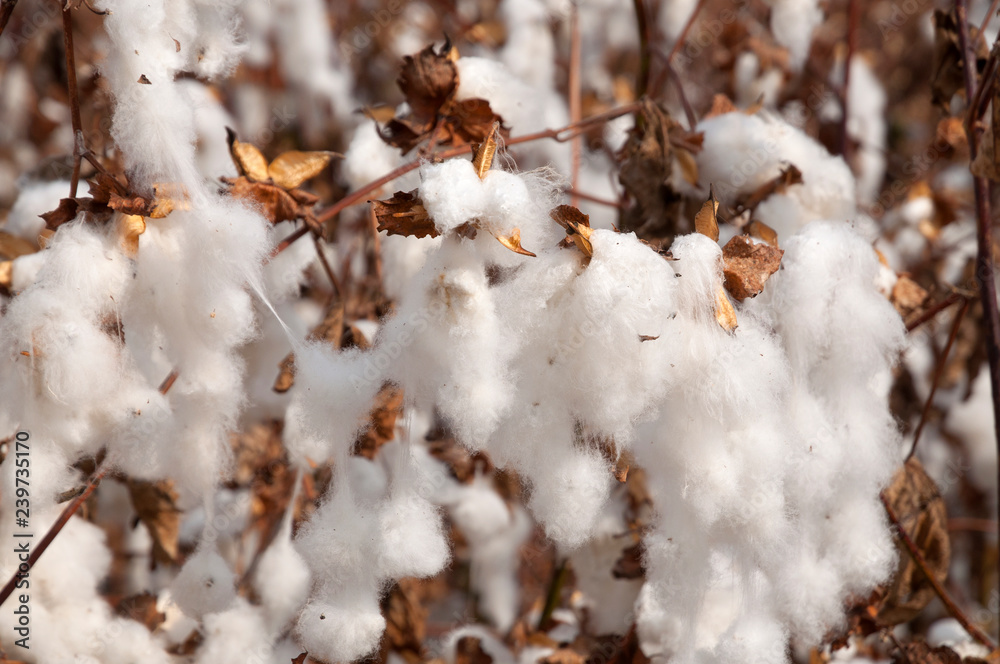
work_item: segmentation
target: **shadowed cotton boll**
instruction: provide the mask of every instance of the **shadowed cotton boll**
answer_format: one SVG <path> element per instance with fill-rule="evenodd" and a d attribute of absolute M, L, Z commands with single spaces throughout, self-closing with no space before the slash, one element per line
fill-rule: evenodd
<path fill-rule="evenodd" d="M 221 612 L 206 615 L 204 621 L 204 631 L 205 643 L 198 651 L 196 664 L 244 664 L 257 661 L 262 662 L 271 661 L 271 646 L 273 630 L 267 628 L 261 607 L 250 605 L 243 597 L 237 597 L 231 608 Z"/>
<path fill-rule="evenodd" d="M 207 614 L 226 610 L 236 598 L 235 580 L 233 573 L 223 558 L 209 545 L 199 550 L 187 560 L 171 586 L 172 597 L 185 614 L 198 619 Z"/>

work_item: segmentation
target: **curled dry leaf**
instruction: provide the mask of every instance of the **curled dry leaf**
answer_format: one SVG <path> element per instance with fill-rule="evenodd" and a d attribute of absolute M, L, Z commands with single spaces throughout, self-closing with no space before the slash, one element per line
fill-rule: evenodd
<path fill-rule="evenodd" d="M 308 180 L 318 175 L 329 163 L 332 157 L 340 155 L 334 152 L 305 152 L 292 150 L 285 152 L 274 159 L 267 168 L 267 172 L 274 184 L 285 189 L 295 189 Z"/>
<path fill-rule="evenodd" d="M 891 484 L 884 492 L 885 499 L 892 507 L 903 529 L 918 548 L 932 573 L 942 584 L 946 578 L 950 559 L 950 542 L 947 529 L 947 515 L 944 502 L 936 485 L 916 458 L 911 458 L 897 472 Z M 878 606 L 878 621 L 886 626 L 907 622 L 920 613 L 935 595 L 932 586 L 900 542 L 898 565 L 892 581 Z"/>
<path fill-rule="evenodd" d="M 763 241 L 774 248 L 779 248 L 777 232 L 772 228 L 766 224 L 757 220 L 753 220 L 744 229 L 747 234 L 752 237 Z"/>
<path fill-rule="evenodd" d="M 744 236 L 735 236 L 723 247 L 723 270 L 725 287 L 733 297 L 741 301 L 749 297 L 754 297 L 761 292 L 767 279 L 779 269 L 783 251 L 767 244 L 758 244 Z"/>
<path fill-rule="evenodd" d="M 695 231 L 708 237 L 717 243 L 719 239 L 719 230 L 717 213 L 719 208 L 719 202 L 715 199 L 714 191 L 710 186 L 709 198 L 705 202 L 695 217 Z"/>
<path fill-rule="evenodd" d="M 396 192 L 390 199 L 382 201 L 370 201 L 378 222 L 377 230 L 385 232 L 389 235 L 400 235 L 416 237 L 437 237 L 439 234 L 415 190 L 410 192 Z"/>
<path fill-rule="evenodd" d="M 242 176 L 234 179 L 223 178 L 223 181 L 230 185 L 229 193 L 234 197 L 248 201 L 260 210 L 265 217 L 273 224 L 307 217 L 309 213 L 289 192 L 282 188 L 266 182 L 257 182 Z"/>
<path fill-rule="evenodd" d="M 454 100 L 458 87 L 457 50 L 447 42 L 439 52 L 430 45 L 414 56 L 405 56 L 398 83 L 410 108 L 408 116 L 392 118 L 381 132 L 382 139 L 406 153 L 432 135 L 439 143 L 457 145 L 484 141 L 496 123 L 502 125 L 502 120 L 484 99 Z"/>
<path fill-rule="evenodd" d="M 385 383 L 376 396 L 375 401 L 369 416 L 369 426 L 358 438 L 354 447 L 354 454 L 370 459 L 374 459 L 380 447 L 395 438 L 395 424 L 402 411 L 404 393 L 400 388 L 390 383 Z"/>
<path fill-rule="evenodd" d="M 679 129 L 664 108 L 650 101 L 646 101 L 638 115 L 635 127 L 630 131 L 626 142 L 617 157 L 621 164 L 619 180 L 634 202 L 623 218 L 623 229 L 643 234 L 659 235 L 672 233 L 682 197 L 668 185 L 672 171 L 673 157 L 671 148 L 670 133 Z"/>
<path fill-rule="evenodd" d="M 521 246 L 520 233 L 520 228 L 514 228 L 509 235 L 503 235 L 495 234 L 496 239 L 504 246 L 514 252 L 525 256 L 536 257 L 536 254 L 525 249 Z"/>
<path fill-rule="evenodd" d="M 178 549 L 178 532 L 181 513 L 176 504 L 177 494 L 169 480 L 151 482 L 128 479 L 127 485 L 133 506 L 139 519 L 146 527 L 152 539 L 154 560 L 161 563 L 172 563 L 177 561 Z"/>
<path fill-rule="evenodd" d="M 55 230 L 60 226 L 75 219 L 80 210 L 80 204 L 76 199 L 68 198 L 64 198 L 60 200 L 57 209 L 38 215 L 46 221 L 46 228 L 50 230 Z"/>
<path fill-rule="evenodd" d="M 550 212 L 550 217 L 565 229 L 568 239 L 571 239 L 584 256 L 588 258 L 593 255 L 593 247 L 589 239 L 593 232 L 590 226 L 589 217 L 578 209 L 570 205 L 559 205 Z"/>
<path fill-rule="evenodd" d="M 231 156 L 240 174 L 256 182 L 266 182 L 269 178 L 267 160 L 258 148 L 252 144 L 240 142 L 231 128 L 227 127 L 227 138 Z"/>
<path fill-rule="evenodd" d="M 475 171 L 480 179 L 484 179 L 491 167 L 498 147 L 497 141 L 497 137 L 500 127 L 499 123 L 495 122 L 483 143 L 479 144 L 475 149 L 472 162 Z"/>
<path fill-rule="evenodd" d="M 642 557 L 643 548 L 641 543 L 637 543 L 621 551 L 621 555 L 616 562 L 612 570 L 612 575 L 617 579 L 639 579 L 645 577 L 645 570 Z"/>

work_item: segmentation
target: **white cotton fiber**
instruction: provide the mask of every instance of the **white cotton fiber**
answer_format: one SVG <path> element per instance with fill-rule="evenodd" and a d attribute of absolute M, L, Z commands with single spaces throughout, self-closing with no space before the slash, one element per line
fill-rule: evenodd
<path fill-rule="evenodd" d="M 425 166 L 421 173 L 422 181 L 420 189 L 420 197 L 428 213 L 432 218 L 439 233 L 443 234 L 465 223 L 485 215 L 491 202 L 489 194 L 484 183 L 475 172 L 471 162 L 466 159 L 452 159 L 439 164 Z"/>
<path fill-rule="evenodd" d="M 37 182 L 25 183 L 21 186 L 20 191 L 2 226 L 2 230 L 17 236 L 36 243 L 40 232 L 45 229 L 46 222 L 38 215 L 55 210 L 59 203 L 60 199 L 68 196 L 70 183 L 64 179 L 48 182 Z"/>
<path fill-rule="evenodd" d="M 260 558 L 253 578 L 254 588 L 260 597 L 261 603 L 266 613 L 267 623 L 271 631 L 277 633 L 291 620 L 307 598 L 311 583 L 311 575 L 305 561 L 292 544 L 290 537 L 290 521 L 286 520 L 277 536 Z"/>
<path fill-rule="evenodd" d="M 380 612 L 376 594 L 366 587 L 345 590 L 331 601 L 311 601 L 301 612 L 296 627 L 299 642 L 303 648 L 318 659 L 331 662 L 352 661 L 370 653 L 377 645 L 385 628 L 385 620 Z"/>
<path fill-rule="evenodd" d="M 809 54 L 813 32 L 823 21 L 823 13 L 816 0 L 770 0 L 771 8 L 771 16 L 770 27 L 779 44 L 789 49 L 789 65 L 797 71 L 802 68 Z"/>
<path fill-rule="evenodd" d="M 820 219 L 847 220 L 856 214 L 855 183 L 853 176 L 841 157 L 830 155 L 823 146 L 807 135 L 779 118 L 761 113 L 750 115 L 737 111 L 712 117 L 699 123 L 697 129 L 705 134 L 703 149 L 696 157 L 699 169 L 699 191 L 706 194 L 710 184 L 721 201 L 734 203 L 737 196 L 749 193 L 778 176 L 783 169 L 792 164 L 802 172 L 803 184 L 789 186 L 784 193 L 771 195 L 756 208 L 755 217 L 775 229 L 782 240 L 809 222 Z"/>
<path fill-rule="evenodd" d="M 250 604 L 244 598 L 237 598 L 231 608 L 221 612 L 207 614 L 204 619 L 204 632 L 205 642 L 197 651 L 196 664 L 242 664 L 271 661 L 271 643 L 275 632 L 269 628 L 265 621 L 261 608 Z"/>
<path fill-rule="evenodd" d="M 195 618 L 200 618 L 206 614 L 215 613 L 226 610 L 236 598 L 235 581 L 233 573 L 223 558 L 211 546 L 206 546 L 195 553 L 187 560 L 171 586 L 172 597 L 179 607 L 188 615 Z"/>
<path fill-rule="evenodd" d="M 379 525 L 382 535 L 378 566 L 382 574 L 392 578 L 432 576 L 445 567 L 450 557 L 449 545 L 444 535 L 440 514 L 435 506 L 421 496 L 405 491 L 400 491 L 385 502 L 379 515 Z"/>

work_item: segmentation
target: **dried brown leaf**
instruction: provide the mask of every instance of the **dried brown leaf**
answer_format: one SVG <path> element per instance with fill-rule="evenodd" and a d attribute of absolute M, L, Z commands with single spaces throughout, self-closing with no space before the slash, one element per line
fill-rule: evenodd
<path fill-rule="evenodd" d="M 712 105 L 709 111 L 704 115 L 702 119 L 707 119 L 719 115 L 725 114 L 736 111 L 737 108 L 733 101 L 726 95 L 717 93 L 713 96 Z"/>
<path fill-rule="evenodd" d="M 924 641 L 914 640 L 900 645 L 900 649 L 894 652 L 893 659 L 893 664 L 962 664 L 964 660 L 957 652 L 945 645 L 932 647 Z"/>
<path fill-rule="evenodd" d="M 455 655 L 454 660 L 455 664 L 493 664 L 493 658 L 483 650 L 479 637 L 465 636 L 458 640 L 455 647 Z"/>
<path fill-rule="evenodd" d="M 170 480 L 151 482 L 128 479 L 127 484 L 133 506 L 139 519 L 146 527 L 152 539 L 154 560 L 163 563 L 172 563 L 177 561 L 178 549 L 178 532 L 181 513 L 176 504 L 177 494 Z"/>
<path fill-rule="evenodd" d="M 674 157 L 672 148 L 671 134 L 680 130 L 664 108 L 647 99 L 638 115 L 635 127 L 630 131 L 626 142 L 617 157 L 620 163 L 619 180 L 634 202 L 624 215 L 622 222 L 623 229 L 643 235 L 661 236 L 674 234 L 681 198 L 669 185 Z"/>
<path fill-rule="evenodd" d="M 761 185 L 747 196 L 738 207 L 742 210 L 754 209 L 762 202 L 772 195 L 784 193 L 790 186 L 803 183 L 801 171 L 795 165 L 790 165 L 785 168 L 775 177 Z"/>
<path fill-rule="evenodd" d="M 499 123 L 494 123 L 491 128 L 489 133 L 484 141 L 475 148 L 472 162 L 476 173 L 480 179 L 484 178 L 491 167 L 497 150 L 497 135 L 500 127 Z"/>
<path fill-rule="evenodd" d="M 537 255 L 525 249 L 521 245 L 521 236 L 519 228 L 514 228 L 509 235 L 503 235 L 495 234 L 496 239 L 504 246 L 515 253 L 532 257 Z"/>
<path fill-rule="evenodd" d="M 46 228 L 50 230 L 55 230 L 60 226 L 75 219 L 80 209 L 80 204 L 76 199 L 68 198 L 62 198 L 55 210 L 38 215 L 46 221 Z"/>
<path fill-rule="evenodd" d="M 589 217 L 573 206 L 569 205 L 559 205 L 550 212 L 551 218 L 564 228 L 568 236 L 582 253 L 588 258 L 593 255 L 593 247 L 589 239 L 593 232 L 590 226 Z"/>
<path fill-rule="evenodd" d="M 778 237 L 777 232 L 772 228 L 766 224 L 757 220 L 752 220 L 745 228 L 745 232 L 752 237 L 763 241 L 774 248 L 779 248 Z"/>
<path fill-rule="evenodd" d="M 395 424 L 402 411 L 403 401 L 403 391 L 398 387 L 390 383 L 385 383 L 376 396 L 375 401 L 369 415 L 369 426 L 358 438 L 354 447 L 354 454 L 370 459 L 374 459 L 380 447 L 395 438 Z"/>
<path fill-rule="evenodd" d="M 901 526 L 920 551 L 929 568 L 940 583 L 945 581 L 950 560 L 950 542 L 947 527 L 947 516 L 944 501 L 934 481 L 927 475 L 919 461 L 914 457 L 898 470 L 891 484 L 884 492 L 885 499 L 892 506 Z M 916 616 L 936 596 L 933 588 L 903 545 L 899 542 L 899 558 L 895 575 L 878 607 L 878 619 L 881 624 L 892 625 L 907 622 Z"/>
<path fill-rule="evenodd" d="M 267 168 L 267 172 L 274 184 L 288 190 L 297 188 L 306 181 L 318 175 L 329 163 L 332 157 L 338 154 L 333 152 L 320 152 L 316 151 L 306 152 L 293 150 L 285 152 L 274 159 Z"/>
<path fill-rule="evenodd" d="M 687 149 L 679 148 L 674 151 L 675 158 L 680 166 L 682 175 L 687 182 L 693 186 L 697 186 L 699 177 L 699 172 L 697 164 L 693 154 Z"/>
<path fill-rule="evenodd" d="M 389 200 L 375 201 L 370 201 L 378 222 L 378 231 L 384 231 L 389 235 L 403 235 L 421 238 L 427 236 L 436 238 L 439 234 L 415 190 L 410 192 L 396 192 Z"/>
<path fill-rule="evenodd" d="M 151 632 L 165 621 L 165 614 L 156 610 L 157 596 L 147 592 L 122 598 L 115 607 L 116 613 L 120 616 L 134 620 L 147 627 Z"/>
<path fill-rule="evenodd" d="M 235 179 L 223 179 L 231 185 L 229 192 L 231 196 L 248 201 L 260 210 L 263 215 L 273 224 L 305 217 L 307 213 L 300 204 L 284 189 L 275 185 L 264 182 L 257 182 L 245 177 L 239 177 Z"/>
<path fill-rule="evenodd" d="M 268 161 L 257 147 L 248 143 L 243 143 L 238 140 L 234 131 L 227 127 L 227 138 L 231 156 L 240 174 L 256 182 L 265 182 L 269 179 L 268 170 Z"/>
<path fill-rule="evenodd" d="M 899 275 L 890 295 L 890 300 L 901 316 L 905 319 L 913 313 L 921 308 L 928 296 L 928 292 L 916 282 L 906 275 Z"/>
<path fill-rule="evenodd" d="M 767 279 L 779 269 L 783 251 L 767 244 L 756 243 L 744 236 L 735 236 L 723 247 L 724 275 L 725 287 L 733 297 L 741 301 L 749 297 L 754 297 L 761 292 Z"/>
<path fill-rule="evenodd" d="M 617 579 L 638 579 L 643 578 L 645 574 L 645 570 L 642 557 L 643 548 L 640 542 L 623 550 L 612 570 L 612 576 Z"/>
<path fill-rule="evenodd" d="M 710 186 L 710 193 L 709 197 L 695 216 L 695 231 L 708 237 L 717 243 L 719 239 L 719 230 L 717 213 L 719 208 L 719 202 L 715 199 L 714 191 Z"/>
<path fill-rule="evenodd" d="M 425 118 L 434 118 L 439 110 L 454 94 L 458 86 L 458 71 L 451 53 L 450 43 L 446 43 L 439 52 L 431 44 L 414 56 L 404 56 L 401 72 L 397 82 L 415 116 Z"/>

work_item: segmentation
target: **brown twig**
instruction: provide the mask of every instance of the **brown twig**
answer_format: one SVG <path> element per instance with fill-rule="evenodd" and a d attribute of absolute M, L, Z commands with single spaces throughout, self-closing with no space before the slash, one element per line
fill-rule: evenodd
<path fill-rule="evenodd" d="M 504 143 L 508 147 L 519 144 L 547 138 L 560 142 L 568 141 L 591 127 L 634 112 L 642 106 L 639 102 L 634 102 L 556 129 L 549 129 L 509 139 Z M 364 201 L 374 192 L 386 184 L 418 168 L 427 160 L 418 159 L 409 162 L 399 167 L 349 194 L 319 214 L 319 223 L 324 224 L 335 217 L 346 208 Z M 272 256 L 282 251 L 310 231 L 304 225 L 292 233 L 279 243 L 273 251 Z M 473 146 L 468 144 L 437 152 L 434 159 L 446 159 L 470 153 Z"/>
<path fill-rule="evenodd" d="M 634 8 L 636 16 L 639 41 L 639 52 L 640 66 L 636 83 L 636 99 L 641 98 L 646 95 L 649 88 L 651 69 L 652 54 L 650 48 L 650 34 L 646 9 L 644 0 L 633 0 Z"/>
<path fill-rule="evenodd" d="M 571 123 L 580 122 L 582 110 L 581 75 L 581 37 L 579 25 L 578 9 L 576 3 L 572 2 L 570 8 L 570 50 L 568 80 L 568 103 Z M 577 189 L 578 185 L 582 151 L 582 136 L 576 136 L 571 143 L 571 189 Z M 580 202 L 573 196 L 570 204 L 576 207 Z"/>
<path fill-rule="evenodd" d="M 326 257 L 319 237 L 314 236 L 313 239 L 315 248 L 322 267 L 331 283 L 335 293 L 339 297 L 343 297 L 343 292 L 339 280 L 333 271 Z"/>
<path fill-rule="evenodd" d="M 1000 0 L 992 0 L 991 4 L 984 17 L 978 29 L 978 34 L 981 35 L 985 32 L 985 30 L 993 16 L 996 15 L 997 11 L 1000 6 Z"/>
<path fill-rule="evenodd" d="M 987 331 L 985 342 L 990 375 L 994 421 L 995 443 L 1000 454 L 1000 311 L 998 311 L 997 296 L 992 257 L 993 233 L 990 206 L 989 184 L 985 177 L 975 176 L 973 180 L 975 196 L 977 239 L 976 273 Z M 958 30 L 959 44 L 963 57 L 964 80 L 967 98 L 971 102 L 975 85 L 975 58 L 969 35 L 966 0 L 955 0 L 955 8 Z M 966 128 L 970 151 L 970 168 L 978 153 L 979 136 L 982 130 L 977 124 Z M 997 483 L 1000 488 L 1000 464 L 998 464 Z M 998 491 L 998 507 L 1000 507 L 1000 491 Z"/>
<path fill-rule="evenodd" d="M 71 178 L 69 198 L 75 198 L 77 194 L 82 154 L 82 127 L 73 40 L 72 15 L 69 8 L 63 8 L 62 13 L 63 30 L 67 76 L 67 87 L 70 104 L 73 135 L 73 169 Z"/>
<path fill-rule="evenodd" d="M 953 517 L 948 519 L 948 531 L 972 531 L 996 534 L 998 531 L 998 525 L 997 521 L 983 518 L 963 517 Z"/>
<path fill-rule="evenodd" d="M 861 8 L 861 0 L 848 0 L 848 15 L 847 52 L 844 67 L 844 77 L 841 95 L 842 113 L 840 128 L 840 152 L 849 168 L 851 167 L 850 154 L 850 139 L 848 134 L 850 77 L 852 59 L 857 49 L 857 38 L 859 31 Z"/>
<path fill-rule="evenodd" d="M 546 624 L 551 617 L 555 609 L 558 608 L 561 592 L 566 580 L 568 569 L 568 560 L 564 558 L 560 563 L 554 572 L 546 596 L 546 600 L 536 628 L 540 631 L 544 630 Z"/>
<path fill-rule="evenodd" d="M 962 626 L 968 634 L 991 651 L 996 650 L 996 644 L 972 622 L 950 596 L 930 569 L 919 549 L 902 526 L 900 520 L 882 491 L 879 497 L 896 532 L 904 544 L 912 559 L 927 579 L 937 595 L 948 611 Z"/>
<path fill-rule="evenodd" d="M 666 69 L 671 79 L 674 83 L 688 122 L 689 129 L 694 130 L 697 123 L 697 118 L 684 90 L 682 82 L 679 75 L 670 63 L 666 62 Z"/>
<path fill-rule="evenodd" d="M 369 206 L 369 224 L 373 239 L 373 263 L 376 279 L 380 287 L 383 285 L 383 278 L 381 257 L 380 238 L 378 227 L 378 222 L 374 207 Z"/>
<path fill-rule="evenodd" d="M 914 455 L 923 429 L 925 425 L 941 378 L 945 369 L 948 356 L 956 338 L 962 321 L 969 307 L 971 301 L 967 298 L 963 298 L 963 304 L 956 315 L 951 328 L 946 344 L 940 357 L 932 379 L 931 388 L 924 404 L 919 422 L 915 432 L 911 448 L 906 458 L 907 461 Z"/>
<path fill-rule="evenodd" d="M 616 208 L 622 208 L 623 204 L 618 201 L 614 201 L 591 195 L 576 189 L 568 188 L 564 189 L 564 191 L 571 196 L 598 204 Z"/>
<path fill-rule="evenodd" d="M 0 36 L 1 36 L 17 4 L 17 0 L 0 0 Z"/>
<path fill-rule="evenodd" d="M 698 15 L 705 4 L 706 0 L 700 0 L 691 13 L 686 24 L 677 38 L 666 58 L 666 63 L 669 67 L 675 56 L 686 41 L 688 33 L 695 22 Z"/>
<path fill-rule="evenodd" d="M 911 332 L 935 317 L 942 311 L 959 301 L 968 299 L 963 295 L 954 291 L 942 300 L 931 306 L 918 317 L 906 324 L 906 328 L 907 332 Z"/>

